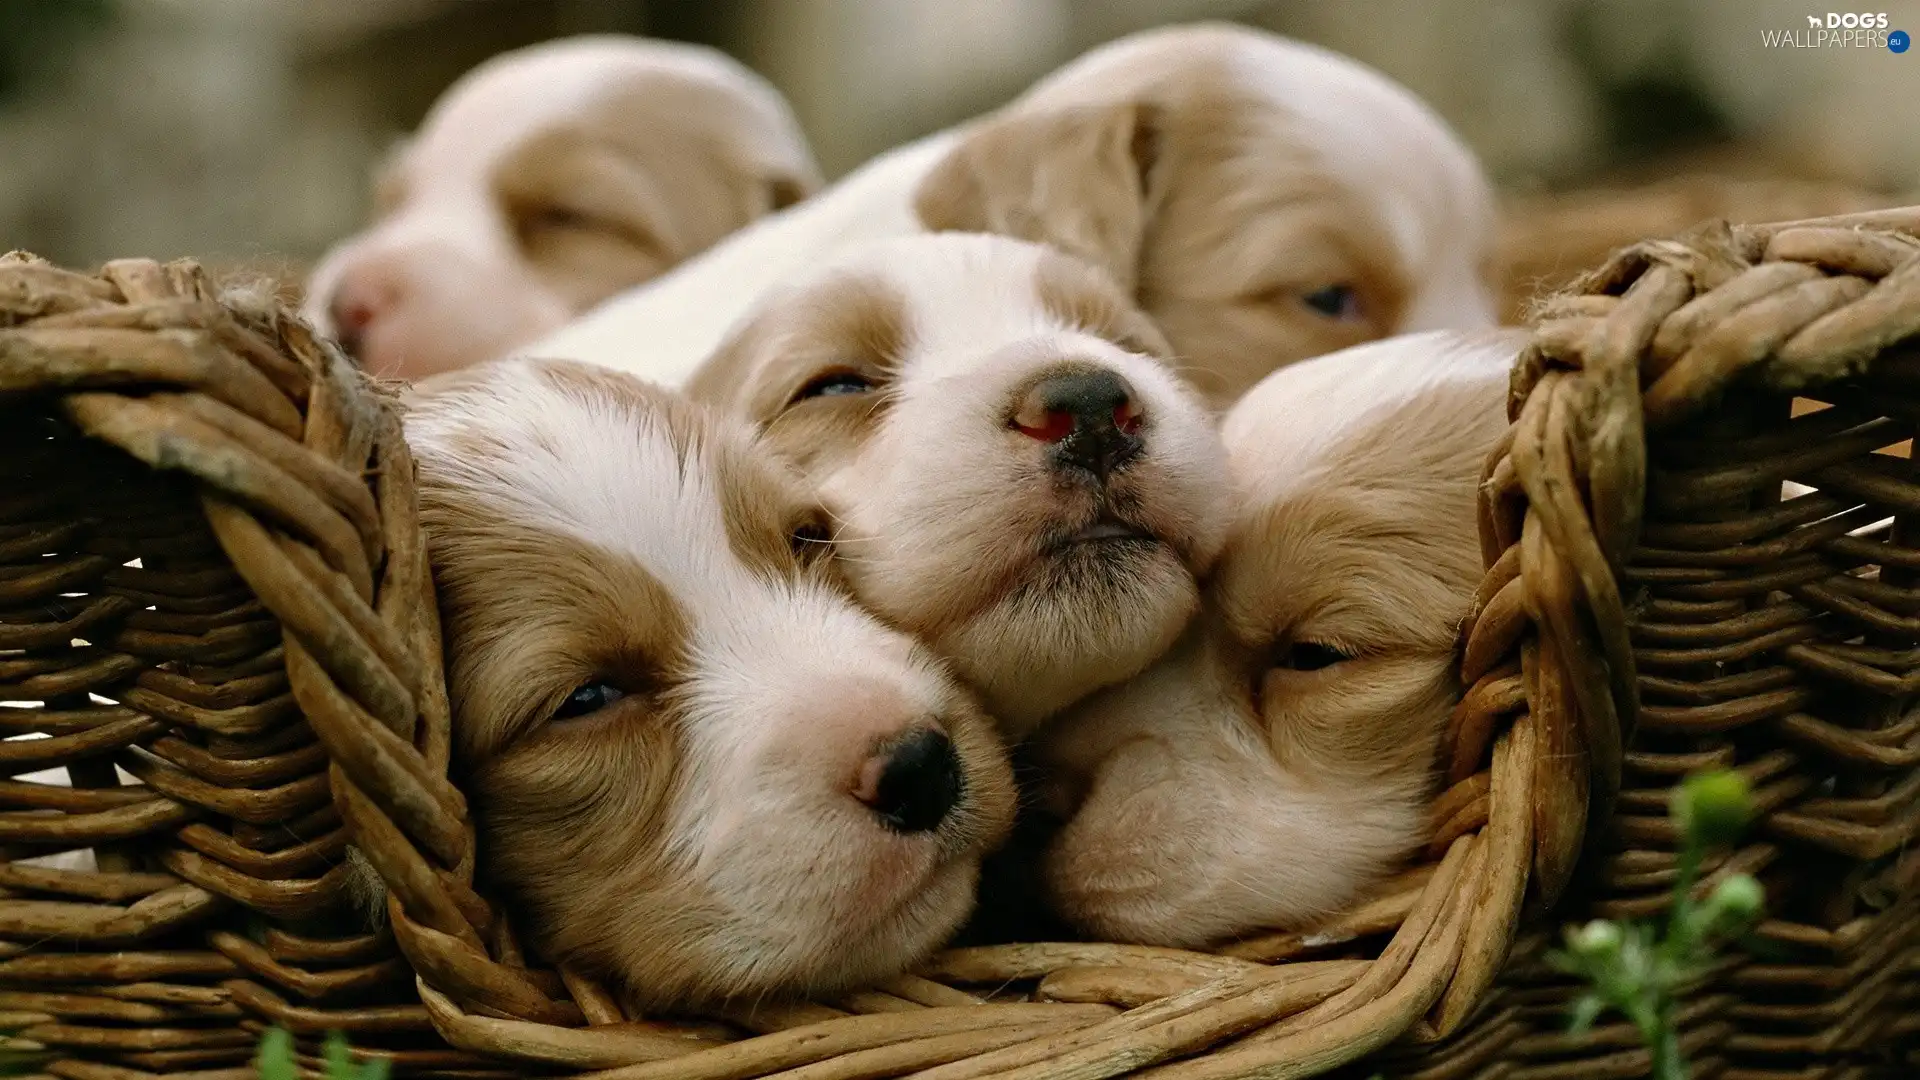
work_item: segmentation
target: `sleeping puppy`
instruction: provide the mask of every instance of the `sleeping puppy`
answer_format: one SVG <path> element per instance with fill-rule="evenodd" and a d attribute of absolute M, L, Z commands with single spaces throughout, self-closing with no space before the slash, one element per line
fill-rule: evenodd
<path fill-rule="evenodd" d="M 855 595 L 884 620 L 927 641 L 979 690 L 1009 739 L 1019 740 L 1042 719 L 1093 690 L 1136 673 L 1169 646 L 1197 607 L 1196 578 L 1216 553 L 1225 518 L 1224 458 L 1206 407 L 1170 372 L 1165 339 L 1103 273 L 1048 248 L 998 236 L 944 233 L 883 240 L 843 258 L 770 298 L 688 384 L 691 395 L 722 403 L 763 426 L 768 444 L 792 458 L 817 483 L 836 520 L 835 542 Z"/>
<path fill-rule="evenodd" d="M 786 102 L 770 84 L 721 53 L 700 47 L 614 36 L 588 36 L 548 43 L 497 56 L 465 75 L 445 93 L 375 184 L 380 220 L 330 251 L 310 279 L 305 315 L 378 374 L 417 378 L 490 358 L 532 339 L 622 288 L 653 278 L 757 218 L 795 203 L 818 186 L 817 167 Z"/>
<path fill-rule="evenodd" d="M 661 281 L 623 295 L 535 346 L 531 354 L 565 356 L 634 371 L 678 386 L 761 296 L 814 265 L 880 237 L 925 230 L 991 231 L 1048 244 L 1106 269 L 1165 332 L 1185 374 L 1214 405 L 1225 405 L 1273 368 L 1369 339 L 1423 328 L 1491 326 L 1494 210 L 1490 189 L 1470 151 L 1412 94 L 1373 70 L 1321 49 L 1247 28 L 1202 24 L 1147 31 L 1091 51 L 992 115 L 885 154 L 804 205 L 760 222 Z"/>
<path fill-rule="evenodd" d="M 1455 670 L 1457 634 L 1483 570 L 1474 509 L 1484 458 L 1504 431 L 1508 371 L 1527 338 L 1523 331 L 1413 334 L 1344 351 L 1273 374 L 1248 394 L 1223 423 L 1237 508 L 1229 539 L 1208 587 L 1203 613 L 1173 651 L 1142 676 L 1083 703 L 1047 729 L 1033 751 L 1048 773 L 1047 803 L 1068 821 L 1045 854 L 1042 875 L 1051 904 L 1078 928 L 1102 939 L 1191 947 L 1262 928 L 1296 928 L 1341 910 L 1424 841 L 1438 738 L 1460 693 Z"/>
<path fill-rule="evenodd" d="M 981 123 L 925 179 L 914 194 L 918 217 L 930 228 L 999 232 L 1050 243 L 1105 267 L 1133 292 L 1182 358 L 1182 370 L 1214 403 L 1224 407 L 1274 368 L 1367 340 L 1425 329 L 1493 326 L 1495 204 L 1475 157 L 1436 114 L 1405 88 L 1346 56 L 1269 34 L 1225 25 L 1204 24 L 1145 32 L 1095 50 L 1040 83 L 1002 113 Z"/>
<path fill-rule="evenodd" d="M 426 382 L 411 402 L 406 435 L 418 454 L 422 513 L 444 618 L 456 762 L 479 823 L 482 869 L 519 908 L 548 958 L 615 981 L 643 1008 L 682 1007 L 731 997 L 827 992 L 898 972 L 943 942 L 970 910 L 981 858 L 1010 825 L 1013 778 L 990 724 L 935 658 L 857 608 L 838 579 L 822 511 L 799 478 L 777 465 L 746 428 L 628 376 L 562 363 L 502 361 Z"/>

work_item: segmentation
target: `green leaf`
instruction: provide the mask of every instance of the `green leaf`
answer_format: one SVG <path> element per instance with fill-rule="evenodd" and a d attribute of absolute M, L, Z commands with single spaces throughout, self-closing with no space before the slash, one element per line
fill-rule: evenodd
<path fill-rule="evenodd" d="M 297 1080 L 298 1076 L 294 1055 L 294 1039 L 290 1032 L 277 1026 L 265 1032 L 260 1041 L 257 1059 L 257 1064 L 260 1080 Z"/>
<path fill-rule="evenodd" d="M 1597 994 L 1587 993 L 1576 999 L 1570 1011 L 1568 1031 L 1574 1034 L 1581 1034 L 1590 1029 L 1595 1022 L 1608 1006 Z"/>
<path fill-rule="evenodd" d="M 362 1066 L 361 1080 L 388 1080 L 391 1069 L 391 1059 L 383 1057 L 369 1058 Z"/>
<path fill-rule="evenodd" d="M 328 1080 L 358 1080 L 358 1070 L 352 1059 L 350 1048 L 343 1034 L 337 1031 L 330 1031 L 323 1042 L 323 1055 Z"/>
<path fill-rule="evenodd" d="M 391 1061 L 383 1057 L 363 1057 L 358 1063 L 354 1059 L 354 1053 L 348 1040 L 341 1032 L 333 1031 L 328 1033 L 323 1045 L 323 1055 L 326 1065 L 326 1080 L 387 1080 L 391 1070 Z"/>

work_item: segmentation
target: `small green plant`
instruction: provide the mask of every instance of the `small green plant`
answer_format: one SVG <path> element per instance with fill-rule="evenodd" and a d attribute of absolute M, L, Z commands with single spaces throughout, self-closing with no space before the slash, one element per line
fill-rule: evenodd
<path fill-rule="evenodd" d="M 1566 947 L 1549 958 L 1562 970 L 1585 979 L 1591 987 L 1574 1003 L 1569 1030 L 1583 1032 L 1608 1010 L 1615 1010 L 1632 1023 L 1652 1054 L 1654 1080 L 1686 1080 L 1689 1074 L 1673 1020 L 1678 1000 L 1712 964 L 1719 948 L 1746 933 L 1760 917 L 1764 898 L 1760 884 L 1747 873 L 1728 875 L 1703 900 L 1693 897 L 1703 858 L 1710 851 L 1731 845 L 1743 831 L 1751 814 L 1751 796 L 1745 779 L 1735 772 L 1721 770 L 1689 776 L 1675 791 L 1669 811 L 1681 839 L 1672 904 L 1664 925 L 1640 921 L 1595 920 L 1566 930 Z"/>
<path fill-rule="evenodd" d="M 330 1032 L 323 1045 L 326 1080 L 387 1080 L 391 1065 L 386 1059 L 371 1059 L 359 1064 L 353 1061 L 351 1049 L 345 1037 L 338 1032 Z M 283 1028 L 268 1029 L 261 1039 L 256 1063 L 260 1080 L 298 1080 L 300 1073 L 294 1057 L 295 1044 L 292 1035 Z"/>

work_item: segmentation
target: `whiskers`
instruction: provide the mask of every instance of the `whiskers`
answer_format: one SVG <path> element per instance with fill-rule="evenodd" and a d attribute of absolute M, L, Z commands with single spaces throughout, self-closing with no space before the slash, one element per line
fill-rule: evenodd
<path fill-rule="evenodd" d="M 831 534 L 827 539 L 810 542 L 825 544 L 836 557 L 859 558 L 858 545 L 880 543 L 887 539 L 884 535 L 877 534 L 863 535 L 854 532 L 852 521 L 829 506 L 825 511 L 832 526 Z"/>

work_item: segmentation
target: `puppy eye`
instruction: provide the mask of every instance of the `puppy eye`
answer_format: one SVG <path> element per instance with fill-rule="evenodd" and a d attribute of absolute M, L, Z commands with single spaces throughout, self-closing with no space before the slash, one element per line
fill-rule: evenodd
<path fill-rule="evenodd" d="M 817 377 L 803 386 L 793 397 L 794 402 L 820 397 L 864 394 L 876 388 L 874 381 L 861 374 L 853 372 L 834 372 Z"/>
<path fill-rule="evenodd" d="M 1304 294 L 1301 299 L 1311 309 L 1330 318 L 1349 320 L 1360 317 L 1360 303 L 1356 290 L 1350 286 L 1342 284 L 1332 284 Z"/>
<path fill-rule="evenodd" d="M 624 692 L 608 683 L 594 682 L 584 684 L 574 689 L 555 711 L 551 719 L 564 720 L 589 715 L 613 704 L 626 696 Z"/>
<path fill-rule="evenodd" d="M 1283 648 L 1274 666 L 1286 669 L 1300 671 L 1318 671 L 1350 659 L 1346 654 L 1331 646 L 1310 642 L 1295 642 Z"/>
<path fill-rule="evenodd" d="M 831 531 L 825 524 L 817 521 L 808 521 L 797 526 L 790 532 L 790 541 L 795 555 L 804 563 L 818 559 L 831 553 L 832 541 Z"/>
<path fill-rule="evenodd" d="M 593 228 L 596 224 L 593 218 L 586 214 L 563 206 L 549 206 L 537 209 L 528 214 L 525 220 L 526 228 L 534 230 L 577 230 Z"/>

